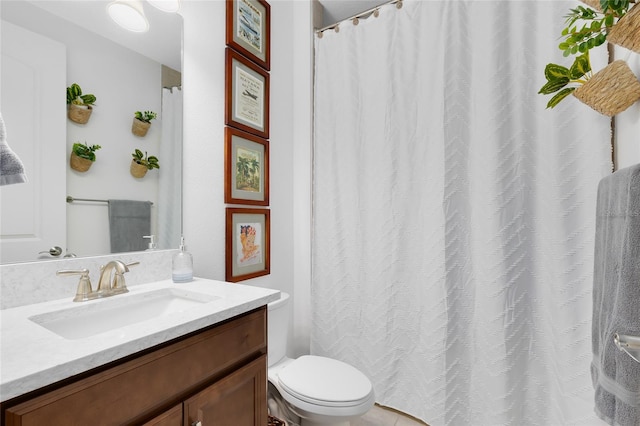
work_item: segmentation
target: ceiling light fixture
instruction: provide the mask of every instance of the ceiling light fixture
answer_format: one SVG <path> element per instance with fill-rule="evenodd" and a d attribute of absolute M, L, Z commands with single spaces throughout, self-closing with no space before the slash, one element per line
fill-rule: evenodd
<path fill-rule="evenodd" d="M 172 13 L 177 13 L 180 9 L 181 4 L 179 0 L 147 0 L 151 5 L 162 11 Z"/>
<path fill-rule="evenodd" d="M 133 32 L 146 32 L 149 28 L 149 23 L 144 13 L 142 3 L 138 0 L 115 0 L 107 6 L 109 15 L 117 24 L 126 29 Z"/>

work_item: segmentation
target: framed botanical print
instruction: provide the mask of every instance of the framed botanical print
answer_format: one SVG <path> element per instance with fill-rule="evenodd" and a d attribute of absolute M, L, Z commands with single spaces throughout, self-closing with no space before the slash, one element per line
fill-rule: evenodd
<path fill-rule="evenodd" d="M 259 65 L 266 70 L 270 70 L 270 6 L 265 0 L 227 0 L 226 5 L 226 44 Z"/>
<path fill-rule="evenodd" d="M 245 204 L 265 206 L 269 206 L 269 142 L 251 134 L 229 127 L 225 127 L 225 204 Z"/>
<path fill-rule="evenodd" d="M 266 139 L 269 137 L 269 74 L 258 66 L 233 50 L 226 48 L 225 95 L 225 124 Z"/>
<path fill-rule="evenodd" d="M 235 282 L 270 274 L 270 210 L 254 208 L 226 208 L 226 264 L 225 279 L 229 282 Z"/>

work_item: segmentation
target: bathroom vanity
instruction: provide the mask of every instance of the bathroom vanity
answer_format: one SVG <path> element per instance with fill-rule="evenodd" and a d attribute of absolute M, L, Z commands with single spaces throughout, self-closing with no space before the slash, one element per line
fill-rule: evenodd
<path fill-rule="evenodd" d="M 198 425 L 263 425 L 267 423 L 266 391 L 267 355 L 267 303 L 280 297 L 278 291 L 196 278 L 193 283 L 176 285 L 170 281 L 134 286 L 129 293 L 111 298 L 114 302 L 108 307 L 103 300 L 75 303 L 65 300 L 35 304 L 0 311 L 2 364 L 0 390 L 3 425 L 82 425 L 93 424 Z M 162 297 L 171 302 L 160 315 L 147 312 L 148 320 L 138 320 L 132 312 L 129 325 L 108 327 L 94 335 L 68 328 L 91 318 L 97 323 L 115 313 L 144 310 Z"/>

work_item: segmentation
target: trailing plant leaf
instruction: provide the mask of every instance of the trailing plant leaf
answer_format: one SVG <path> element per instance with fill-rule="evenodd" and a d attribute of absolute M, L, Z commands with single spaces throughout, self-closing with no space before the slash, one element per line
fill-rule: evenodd
<path fill-rule="evenodd" d="M 582 85 L 590 75 L 591 71 L 591 66 L 588 51 L 584 54 L 576 57 L 573 63 L 569 69 L 556 64 L 548 64 L 545 68 L 545 76 L 548 80 L 537 93 L 547 95 L 557 92 L 547 104 L 547 108 L 552 108 L 554 107 L 576 89 L 578 85 Z M 573 86 L 567 87 L 569 84 L 573 84 Z"/>
<path fill-rule="evenodd" d="M 576 58 L 569 71 L 569 77 L 573 80 L 579 79 L 584 76 L 591 71 L 589 56 L 588 52 L 583 55 L 576 57 Z"/>
<path fill-rule="evenodd" d="M 143 165 L 150 170 L 155 168 L 160 169 L 158 157 L 154 156 L 147 156 L 147 152 L 143 153 L 139 149 L 135 149 L 132 156 L 136 163 Z"/>
<path fill-rule="evenodd" d="M 570 80 L 568 77 L 561 77 L 554 80 L 549 81 L 539 90 L 538 94 L 550 94 L 555 92 L 563 88 L 569 84 Z"/>
<path fill-rule="evenodd" d="M 157 115 L 158 114 L 152 111 L 146 111 L 142 112 L 137 110 L 134 114 L 135 118 L 139 120 L 150 124 L 151 120 L 156 119 Z"/>
<path fill-rule="evenodd" d="M 101 149 L 101 145 L 94 145 L 88 146 L 85 141 L 84 144 L 77 142 L 73 144 L 72 151 L 79 157 L 87 159 L 91 161 L 95 161 L 96 159 L 95 151 Z"/>
<path fill-rule="evenodd" d="M 81 95 L 80 97 L 85 105 L 92 105 L 95 103 L 96 99 L 96 97 L 92 94 Z"/>
<path fill-rule="evenodd" d="M 66 93 L 67 99 L 67 104 L 86 105 L 93 105 L 96 101 L 96 97 L 92 94 L 87 94 L 83 95 L 81 89 L 79 85 L 74 82 L 71 86 L 67 87 Z"/>
<path fill-rule="evenodd" d="M 561 101 L 574 91 L 577 87 L 567 87 L 558 92 L 558 93 L 551 98 L 547 105 L 547 108 L 553 108 Z"/>
<path fill-rule="evenodd" d="M 549 81 L 555 80 L 562 77 L 569 77 L 570 73 L 569 69 L 563 66 L 557 65 L 558 64 L 549 63 L 545 68 L 545 78 Z"/>
<path fill-rule="evenodd" d="M 571 9 L 565 17 L 565 26 L 560 35 L 565 39 L 557 46 L 562 50 L 565 57 L 573 54 L 584 53 L 593 48 L 605 44 L 607 33 L 612 26 L 626 13 L 629 8 L 629 0 L 601 0 L 602 12 L 596 11 L 590 8 L 581 6 Z"/>

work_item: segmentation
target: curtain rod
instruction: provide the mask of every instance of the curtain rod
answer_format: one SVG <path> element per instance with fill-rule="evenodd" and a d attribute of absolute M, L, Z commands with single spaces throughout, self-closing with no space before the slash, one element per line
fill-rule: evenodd
<path fill-rule="evenodd" d="M 76 198 L 75 198 L 71 196 L 67 196 L 66 198 L 66 202 L 68 203 L 72 203 L 76 201 L 95 202 L 108 203 L 109 201 L 110 200 L 96 199 Z M 153 202 L 149 201 L 146 201 L 152 205 L 153 205 Z"/>
<path fill-rule="evenodd" d="M 359 18 L 367 16 L 373 13 L 377 18 L 377 13 L 379 9 L 383 7 L 388 5 L 395 4 L 398 9 L 402 8 L 402 0 L 392 0 L 369 9 L 365 11 L 344 19 L 338 22 L 316 30 L 317 34 L 321 35 L 324 31 L 332 29 L 337 29 L 341 23 L 348 21 L 353 21 L 354 25 L 357 25 Z"/>
<path fill-rule="evenodd" d="M 389 2 L 383 3 L 378 6 L 369 9 L 365 11 L 344 19 L 336 23 L 314 30 L 320 37 L 323 32 L 327 30 L 334 29 L 338 30 L 339 25 L 344 22 L 349 21 L 353 21 L 356 26 L 359 19 L 368 15 L 372 13 L 377 17 L 377 13 L 379 9 L 383 7 L 388 5 L 395 4 L 398 9 L 402 8 L 402 0 L 390 0 Z M 630 0 L 630 3 L 637 3 L 637 0 Z"/>

